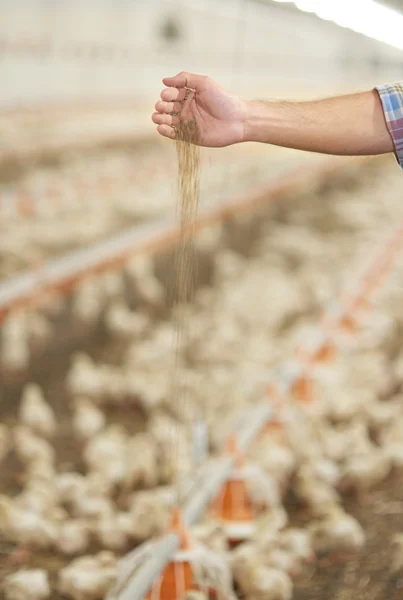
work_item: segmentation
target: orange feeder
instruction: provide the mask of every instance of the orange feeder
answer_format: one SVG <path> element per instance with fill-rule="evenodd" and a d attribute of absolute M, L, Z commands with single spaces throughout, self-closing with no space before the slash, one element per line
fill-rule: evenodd
<path fill-rule="evenodd" d="M 285 405 L 285 397 L 278 385 L 279 384 L 273 383 L 268 384 L 266 391 L 269 401 L 273 408 L 274 413 L 272 417 L 265 426 L 262 431 L 262 435 L 270 434 L 276 436 L 283 437 L 283 412 Z"/>
<path fill-rule="evenodd" d="M 306 365 L 311 366 L 317 364 L 324 364 L 328 363 L 335 358 L 336 354 L 336 348 L 330 339 L 324 339 L 319 342 L 316 347 L 312 350 L 302 347 L 297 350 L 297 355 L 298 359 Z"/>
<path fill-rule="evenodd" d="M 181 511 L 179 509 L 175 509 L 172 516 L 171 524 L 167 533 L 175 533 L 180 538 L 180 548 L 173 559 L 167 566 L 156 583 L 153 584 L 150 591 L 146 597 L 146 600 L 180 600 L 187 591 L 198 589 L 194 584 L 194 580 L 190 556 L 191 546 L 189 534 L 183 522 Z"/>
<path fill-rule="evenodd" d="M 227 446 L 227 451 L 235 458 L 236 468 L 230 479 L 224 484 L 218 495 L 211 505 L 211 514 L 221 521 L 226 529 L 229 542 L 232 546 L 236 545 L 250 537 L 254 528 L 254 517 L 252 503 L 248 491 L 246 483 L 245 458 L 238 446 L 236 436 L 231 436 Z"/>
<path fill-rule="evenodd" d="M 336 358 L 337 351 L 335 345 L 329 340 L 325 340 L 321 345 L 317 351 L 315 357 L 316 361 L 321 364 L 327 364 Z"/>
<path fill-rule="evenodd" d="M 292 395 L 303 404 L 312 404 L 314 397 L 314 387 L 312 379 L 306 374 L 302 374 L 294 382 L 292 386 Z"/>
<path fill-rule="evenodd" d="M 355 334 L 357 330 L 357 326 L 356 322 L 351 315 L 347 314 L 346 314 L 341 317 L 339 324 L 340 329 L 344 332 L 351 334 Z"/>
<path fill-rule="evenodd" d="M 209 600 L 217 600 L 221 592 L 229 596 L 229 586 L 232 590 L 232 580 L 229 568 L 222 556 L 198 544 L 193 546 L 191 542 L 189 533 L 184 524 L 180 510 L 175 508 L 168 533 L 174 533 L 180 538 L 180 547 L 161 575 L 152 585 L 144 600 L 182 600 L 186 593 L 192 591 L 202 591 L 207 594 Z M 215 574 L 210 579 L 209 568 L 213 563 L 215 567 Z"/>

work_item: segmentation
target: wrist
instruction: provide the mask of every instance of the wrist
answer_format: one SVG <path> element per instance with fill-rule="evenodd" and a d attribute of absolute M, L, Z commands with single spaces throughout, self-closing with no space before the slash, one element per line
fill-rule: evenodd
<path fill-rule="evenodd" d="M 260 101 L 246 101 L 245 116 L 243 124 L 244 128 L 244 141 L 253 142 L 269 142 L 268 129 L 270 129 L 270 123 L 274 121 L 271 108 L 271 104 Z"/>

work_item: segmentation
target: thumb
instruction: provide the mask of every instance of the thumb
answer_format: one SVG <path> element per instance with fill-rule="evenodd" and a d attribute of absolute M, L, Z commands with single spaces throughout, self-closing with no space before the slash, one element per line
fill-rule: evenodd
<path fill-rule="evenodd" d="M 168 77 L 163 79 L 164 84 L 169 87 L 175 87 L 179 88 L 188 87 L 193 89 L 197 91 L 201 91 L 205 88 L 207 77 L 200 75 L 190 73 L 186 72 L 182 72 L 177 75 L 173 77 Z"/>

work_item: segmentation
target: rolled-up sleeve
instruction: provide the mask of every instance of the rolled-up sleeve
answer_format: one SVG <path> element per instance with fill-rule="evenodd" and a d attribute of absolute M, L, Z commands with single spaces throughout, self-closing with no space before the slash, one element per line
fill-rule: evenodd
<path fill-rule="evenodd" d="M 403 168 L 403 82 L 390 84 L 379 86 L 375 88 L 379 94 L 385 115 L 386 123 L 394 144 L 396 157 L 401 167 Z"/>

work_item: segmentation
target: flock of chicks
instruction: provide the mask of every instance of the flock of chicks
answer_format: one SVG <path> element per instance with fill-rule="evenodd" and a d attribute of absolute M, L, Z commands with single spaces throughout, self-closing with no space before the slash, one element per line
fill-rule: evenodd
<path fill-rule="evenodd" d="M 45 167 L 28 170 L 19 179 L 0 185 L 0 279 L 27 268 L 36 267 L 46 260 L 117 234 L 126 227 L 171 213 L 174 205 L 175 173 L 175 154 L 162 153 L 163 148 L 156 144 L 150 147 L 134 146 L 131 152 L 117 150 L 88 156 L 68 157 L 56 168 Z M 249 157 L 241 156 L 226 162 L 213 165 L 203 186 L 203 194 L 210 200 L 224 195 L 225 199 L 254 183 L 267 179 L 266 162 L 256 154 Z M 274 165 L 274 173 L 281 167 Z M 81 219 L 84 210 L 87 218 Z"/>
<path fill-rule="evenodd" d="M 27 383 L 21 396 L 17 423 L 0 424 L 0 462 L 6 470 L 13 460 L 21 466 L 18 495 L 0 495 L 0 530 L 13 547 L 2 587 L 6 600 L 45 599 L 54 594 L 74 600 L 102 600 L 120 573 L 118 559 L 132 547 L 165 531 L 176 496 L 173 482 L 177 471 L 189 479 L 195 462 L 191 425 L 200 420 L 207 426 L 210 453 L 219 453 L 238 413 L 263 397 L 269 369 L 290 357 L 296 343 L 316 319 L 320 303 L 352 275 L 345 270 L 347 256 L 367 254 L 382 227 L 393 224 L 399 199 L 390 166 L 381 166 L 384 177 L 374 181 L 370 172 L 355 192 L 335 188 L 320 205 L 313 198 L 283 206 L 287 213 L 259 220 L 259 233 L 254 230 L 248 258 L 234 248 L 253 220 L 239 221 L 232 231 L 220 224 L 201 233 L 196 241 L 200 262 L 210 267 L 209 279 L 197 288 L 193 304 L 174 308 L 166 320 L 166 292 L 156 273 L 156 259 L 135 257 L 122 273 L 99 277 L 81 285 L 70 301 L 54 299 L 42 311 L 10 315 L 1 332 L 2 375 L 6 381 L 17 373 L 28 374 L 31 357 L 57 333 L 51 315 L 64 313 L 81 331 L 99 327 L 124 348 L 120 365 L 96 361 L 82 352 L 74 356 L 64 382 L 70 405 L 69 435 L 75 439 L 78 461 L 68 469 L 61 467 L 55 444 L 61 427 L 47 392 L 35 382 Z M 237 595 L 248 600 L 291 600 L 294 578 L 319 555 L 345 557 L 363 548 L 366 534 L 358 521 L 343 510 L 342 493 L 355 493 L 360 500 L 389 475 L 403 470 L 403 401 L 397 390 L 403 380 L 403 355 L 389 356 L 403 316 L 401 310 L 401 272 L 385 289 L 381 304 L 357 338 L 357 348 L 347 356 L 341 352 L 330 368 L 318 369 L 316 384 L 316 402 L 309 406 L 285 403 L 279 417 L 282 424 L 254 442 L 247 457 L 264 472 L 264 486 L 251 478 L 250 489 L 257 525 L 247 541 L 230 551 L 225 527 L 211 514 L 191 530 L 195 538 L 221 555 L 231 571 Z M 185 312 L 188 327 L 176 359 L 182 388 L 177 396 L 170 396 L 175 320 Z M 133 434 L 126 427 L 113 422 L 114 411 L 126 410 L 128 422 L 134 409 L 144 412 L 147 431 Z M 304 510 L 305 527 L 292 527 L 284 502 L 290 493 Z M 57 575 L 43 566 L 30 568 L 34 555 L 61 557 Z M 403 538 L 398 535 L 392 569 L 403 569 Z M 188 593 L 187 600 L 204 600 L 203 592 Z M 388 192 L 382 205 L 376 202 L 385 187 Z M 363 225 L 356 216 L 364 212 L 368 221 Z M 332 261 L 332 274 L 325 267 Z"/>

